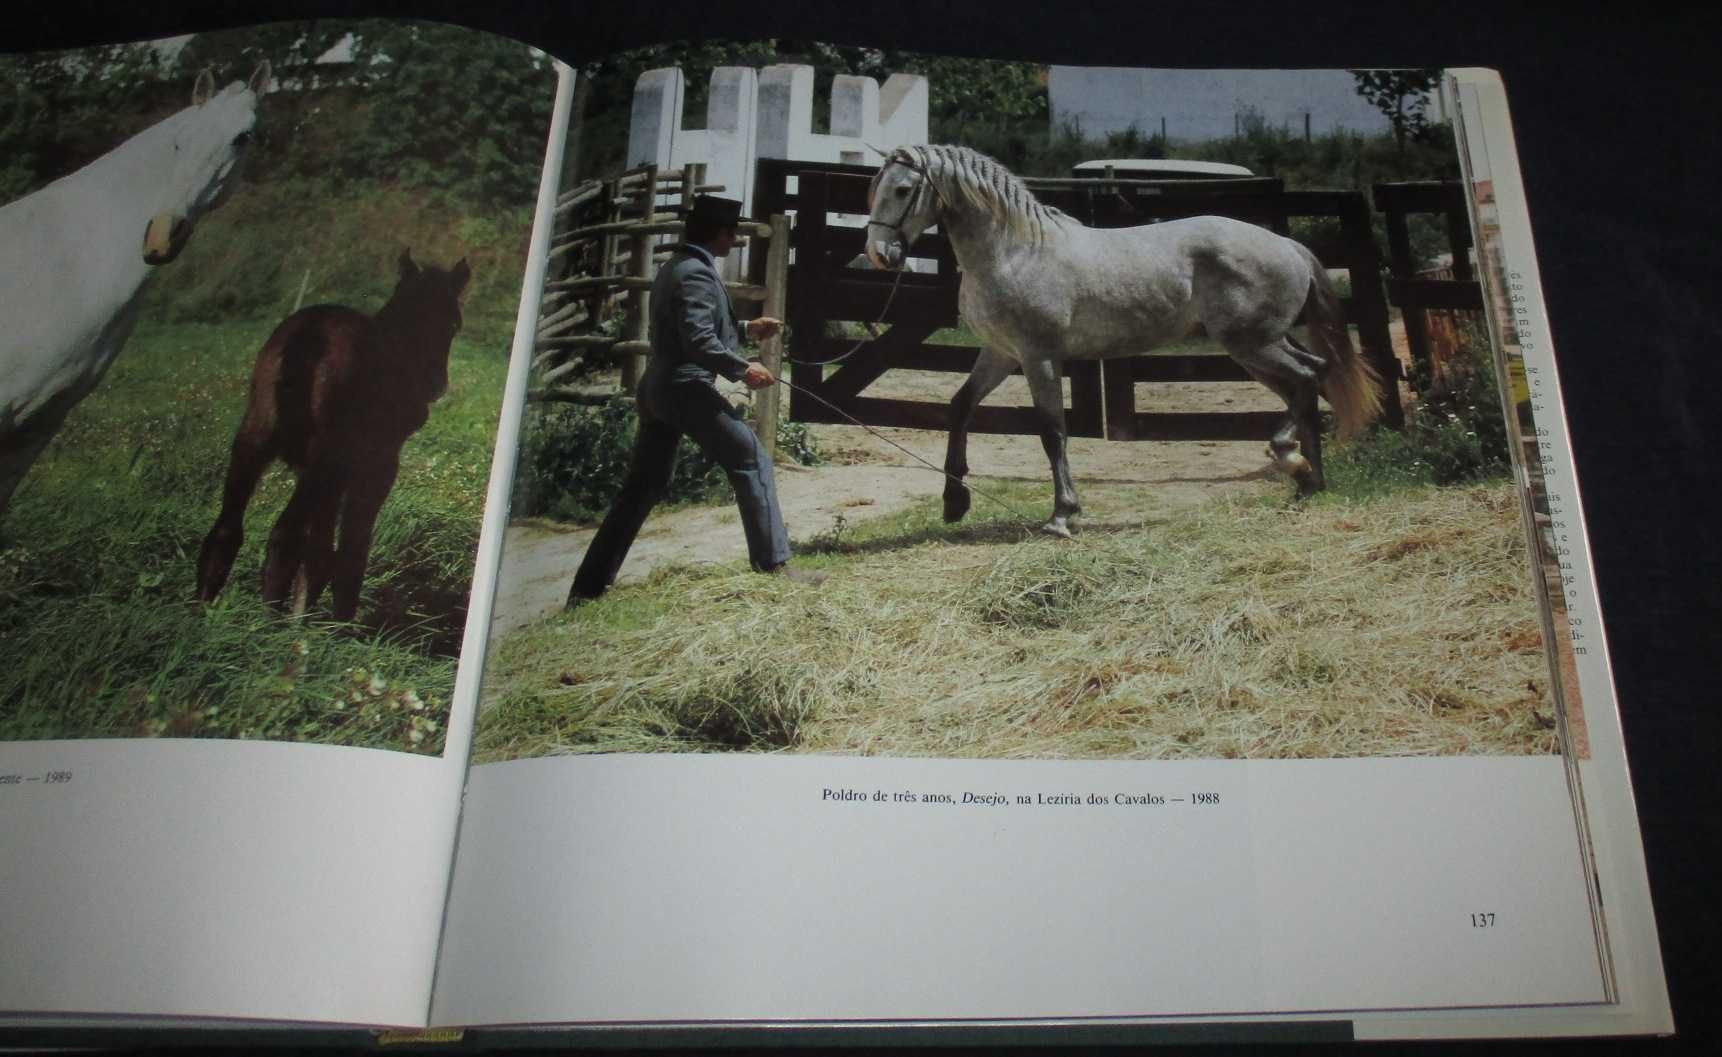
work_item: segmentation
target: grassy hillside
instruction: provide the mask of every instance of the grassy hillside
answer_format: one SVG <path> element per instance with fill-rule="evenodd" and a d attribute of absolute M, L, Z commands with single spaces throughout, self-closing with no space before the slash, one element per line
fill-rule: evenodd
<path fill-rule="evenodd" d="M 292 476 L 279 464 L 264 480 L 246 518 L 246 541 L 222 599 L 207 609 L 194 601 L 196 555 L 219 507 L 220 489 L 253 358 L 277 320 L 270 317 L 227 323 L 145 323 L 99 388 L 77 408 L 0 519 L 0 655 L 0 740 L 49 737 L 173 735 L 302 740 L 440 751 L 507 363 L 492 344 L 457 338 L 452 354 L 450 392 L 434 407 L 428 425 L 407 443 L 398 484 L 382 512 L 356 626 L 281 618 L 258 600 L 263 543 L 292 490 Z"/>

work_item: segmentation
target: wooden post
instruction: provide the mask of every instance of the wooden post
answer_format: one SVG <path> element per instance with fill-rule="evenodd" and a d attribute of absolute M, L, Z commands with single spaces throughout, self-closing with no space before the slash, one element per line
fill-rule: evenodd
<path fill-rule="evenodd" d="M 779 213 L 770 217 L 771 234 L 766 256 L 765 279 L 766 295 L 762 310 L 763 316 L 784 319 L 787 308 L 787 287 L 789 244 L 789 222 L 786 215 Z M 780 387 L 774 385 L 757 393 L 758 403 L 755 424 L 756 431 L 768 454 L 775 458 L 777 431 L 781 408 Z M 783 361 L 784 335 L 781 330 L 778 334 L 761 342 L 761 363 L 775 378 L 781 374 Z"/>
<path fill-rule="evenodd" d="M 1134 389 L 1135 381 L 1134 358 L 1116 358 L 1101 360 L 1102 397 L 1104 408 L 1104 423 L 1105 435 L 1108 440 L 1128 441 L 1137 439 L 1137 420 Z"/>
<path fill-rule="evenodd" d="M 1404 414 L 1397 383 L 1402 374 L 1400 364 L 1392 349 L 1389 331 L 1387 304 L 1380 277 L 1380 255 L 1374 239 L 1368 203 L 1360 191 L 1346 197 L 1340 211 L 1346 258 L 1344 263 L 1350 274 L 1352 293 L 1347 306 L 1350 322 L 1358 328 L 1360 352 L 1376 369 L 1382 381 L 1383 415 L 1386 424 L 1397 431 L 1404 428 Z"/>
<path fill-rule="evenodd" d="M 629 290 L 626 303 L 625 337 L 630 341 L 646 341 L 648 332 L 649 292 L 644 289 Z M 649 278 L 652 273 L 652 239 L 650 235 L 639 234 L 631 237 L 632 254 L 629 266 L 631 275 L 637 278 Z M 635 353 L 624 357 L 621 366 L 621 386 L 625 395 L 633 396 L 644 370 L 646 356 Z"/>
<path fill-rule="evenodd" d="M 632 289 L 627 294 L 624 336 L 627 341 L 642 342 L 648 339 L 649 307 L 649 292 L 645 289 Z M 653 235 L 638 233 L 629 236 L 631 254 L 629 264 L 629 272 L 634 278 L 653 278 Z M 645 367 L 646 359 L 644 354 L 632 353 L 621 362 L 621 385 L 624 395 L 634 396 Z M 654 188 L 657 175 L 657 167 L 647 167 L 643 183 L 646 188 Z M 644 215 L 651 216 L 653 202 L 648 198 L 644 204 Z"/>

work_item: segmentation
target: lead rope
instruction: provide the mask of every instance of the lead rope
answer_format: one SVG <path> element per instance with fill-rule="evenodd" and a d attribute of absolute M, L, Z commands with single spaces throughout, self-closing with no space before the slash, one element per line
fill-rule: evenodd
<path fill-rule="evenodd" d="M 841 364 L 869 343 L 871 337 L 863 337 L 841 355 L 832 359 L 823 361 L 807 361 L 794 358 L 785 354 L 783 358 L 784 362 L 804 366 L 821 366 Z M 868 325 L 874 329 L 885 320 L 907 267 L 897 269 L 887 298 L 877 320 Z"/>
<path fill-rule="evenodd" d="M 913 210 L 914 204 L 926 189 L 931 189 L 940 206 L 948 208 L 946 199 L 925 164 L 918 164 L 900 148 L 890 155 L 880 171 L 880 176 L 891 164 L 902 164 L 922 177 L 912 197 L 907 201 L 901 214 L 894 225 L 881 225 L 894 227 L 902 238 L 901 224 Z M 840 356 L 824 361 L 805 361 L 784 355 L 784 362 L 806 366 L 820 366 L 841 364 L 867 344 L 870 339 L 864 336 Z M 877 320 L 867 326 L 876 336 L 876 327 L 885 320 L 907 267 L 906 259 L 903 267 L 898 268 L 889 293 Z M 903 238 L 905 255 L 908 249 L 908 238 Z M 935 222 L 939 219 L 939 211 L 935 209 Z M 873 226 L 870 220 L 868 227 Z"/>
<path fill-rule="evenodd" d="M 813 398 L 850 422 L 912 458 L 926 468 L 971 491 L 997 504 L 1012 514 L 1025 520 L 1033 520 L 1032 516 L 1008 503 L 1004 500 L 962 480 L 856 418 L 840 407 L 813 391 L 782 378 L 777 381 L 797 392 Z"/>

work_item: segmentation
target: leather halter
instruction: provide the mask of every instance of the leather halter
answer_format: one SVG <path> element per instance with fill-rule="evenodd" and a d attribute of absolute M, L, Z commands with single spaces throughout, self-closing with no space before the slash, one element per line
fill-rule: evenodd
<path fill-rule="evenodd" d="M 925 165 L 916 163 L 907 152 L 899 148 L 890 155 L 875 178 L 875 187 L 883 178 L 884 173 L 893 165 L 902 165 L 922 177 L 906 200 L 903 209 L 894 222 L 869 219 L 868 225 L 885 227 L 896 235 L 906 253 L 911 240 L 902 225 L 915 211 L 925 188 L 931 187 L 936 200 L 934 208 L 934 223 L 939 222 L 945 203 L 944 198 Z"/>

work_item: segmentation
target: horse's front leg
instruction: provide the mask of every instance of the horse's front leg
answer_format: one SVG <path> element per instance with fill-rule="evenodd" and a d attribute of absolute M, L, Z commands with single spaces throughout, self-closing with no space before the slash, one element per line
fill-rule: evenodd
<path fill-rule="evenodd" d="M 983 347 L 968 377 L 953 398 L 950 405 L 948 445 L 945 466 L 946 479 L 943 496 L 945 522 L 959 522 L 969 510 L 971 501 L 969 490 L 961 481 L 969 472 L 966 456 L 968 428 L 976 408 L 1016 367 L 1014 359 Z"/>
<path fill-rule="evenodd" d="M 1040 426 L 1042 444 L 1050 463 L 1054 487 L 1054 509 L 1052 517 L 1041 529 L 1049 534 L 1070 539 L 1069 519 L 1080 513 L 1081 509 L 1068 461 L 1066 429 L 1061 378 L 1057 363 L 1050 357 L 1034 359 L 1025 356 L 1023 366 Z"/>
<path fill-rule="evenodd" d="M 397 477 L 399 465 L 399 449 L 352 473 L 341 512 L 339 548 L 335 555 L 333 585 L 333 614 L 336 620 L 349 621 L 355 618 L 377 517 Z"/>

